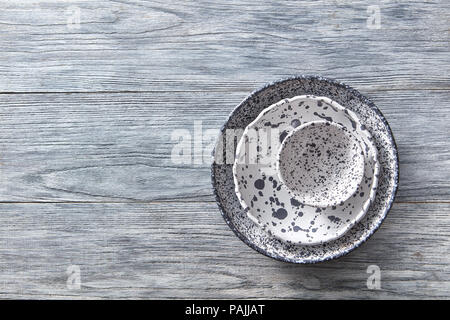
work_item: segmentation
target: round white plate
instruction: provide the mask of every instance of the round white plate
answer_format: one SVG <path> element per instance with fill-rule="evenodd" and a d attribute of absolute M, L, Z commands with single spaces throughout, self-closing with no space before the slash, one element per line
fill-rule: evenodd
<path fill-rule="evenodd" d="M 371 141 L 371 135 L 360 123 L 356 115 L 328 98 L 305 95 L 283 100 L 272 105 L 260 113 L 256 119 L 247 126 L 240 140 L 236 150 L 236 160 L 233 167 L 233 175 L 238 199 L 250 218 L 261 227 L 275 237 L 288 243 L 310 245 L 320 244 L 339 238 L 363 217 L 376 193 L 378 166 L 376 149 Z M 279 177 L 277 165 L 278 161 L 278 151 L 282 142 L 298 127 L 318 121 L 322 121 L 338 124 L 353 134 L 363 148 L 364 174 L 361 183 L 351 197 L 341 203 L 325 207 L 317 207 L 304 204 L 301 198 L 287 187 Z"/>

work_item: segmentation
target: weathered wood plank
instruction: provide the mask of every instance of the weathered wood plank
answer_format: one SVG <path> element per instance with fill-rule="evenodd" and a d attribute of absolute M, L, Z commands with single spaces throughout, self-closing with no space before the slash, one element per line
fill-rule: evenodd
<path fill-rule="evenodd" d="M 379 1 L 375 4 L 380 11 L 380 29 L 368 28 L 368 18 L 374 14 L 368 7 L 374 5 L 373 1 L 271 1 L 256 4 L 250 1 L 104 1 L 79 1 L 2 1 L 0 5 L 0 92 L 109 91 L 127 91 L 184 90 L 196 88 L 198 80 L 202 85 L 202 90 L 248 89 L 265 82 L 298 73 L 319 74 L 353 82 L 356 86 L 373 89 L 393 88 L 400 89 L 422 89 L 449 88 L 449 62 L 448 1 Z"/>
<path fill-rule="evenodd" d="M 180 94 L 159 93 L 84 94 L 16 94 L 0 96 L 0 201 L 137 201 L 191 199 L 212 201 L 209 167 L 210 149 L 216 138 L 216 132 L 236 104 L 246 96 L 242 93 L 224 92 L 187 92 Z M 447 136 L 450 131 L 450 108 L 448 104 L 450 91 L 392 91 L 374 92 L 370 95 L 384 113 L 390 123 L 399 147 L 401 170 L 401 180 L 398 201 L 411 201 L 450 200 L 450 141 Z M 179 140 L 171 140 L 173 133 L 181 129 L 186 130 L 191 138 L 190 148 L 192 156 L 187 164 L 176 164 L 171 156 L 173 148 Z M 202 155 L 194 149 L 194 124 L 196 120 L 201 121 L 203 136 L 212 130 L 211 138 L 203 142 L 204 161 L 199 164 L 194 164 L 194 156 Z"/>
<path fill-rule="evenodd" d="M 450 258 L 448 254 L 450 242 L 450 204 L 395 204 L 387 219 L 371 240 L 355 251 L 335 261 L 305 266 L 282 263 L 258 254 L 236 238 L 224 222 L 215 203 L 185 203 L 114 204 L 1 204 L 0 227 L 0 297 L 41 298 L 73 297 L 94 298 L 327 298 L 449 298 L 450 274 Z M 368 275 L 366 271 L 369 265 L 378 265 L 381 270 L 381 291 L 370 291 L 366 285 Z M 68 290 L 66 270 L 71 265 L 79 266 L 81 271 L 81 290 Z"/>
<path fill-rule="evenodd" d="M 449 1 L 268 1 L 259 4 L 247 1 L 4 1 L 0 5 L 0 203 L 0 298 L 384 298 L 450 298 L 449 240 L 450 186 L 450 106 Z M 312 266 L 293 266 L 261 256 L 240 242 L 225 225 L 212 199 L 208 164 L 174 164 L 170 157 L 175 142 L 170 139 L 175 129 L 186 129 L 194 135 L 194 120 L 202 120 L 203 130 L 219 128 L 235 105 L 253 90 L 267 82 L 298 73 L 323 75 L 343 80 L 370 96 L 389 120 L 399 147 L 401 178 L 397 201 L 383 226 L 366 245 L 340 260 Z M 367 266 L 373 264 L 381 267 L 382 291 L 371 291 L 366 288 Z M 81 267 L 82 290 L 68 290 L 66 270 L 71 264 Z M 380 8 L 380 29 L 370 29 L 367 24 L 370 4 Z"/>

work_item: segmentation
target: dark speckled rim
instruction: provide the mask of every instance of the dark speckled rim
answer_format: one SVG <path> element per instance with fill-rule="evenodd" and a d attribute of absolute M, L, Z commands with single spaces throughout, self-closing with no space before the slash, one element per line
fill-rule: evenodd
<path fill-rule="evenodd" d="M 286 78 L 269 83 L 254 91 L 249 95 L 238 105 L 234 109 L 228 117 L 226 122 L 221 126 L 220 135 L 224 132 L 227 124 L 233 116 L 249 99 L 270 87 L 275 86 L 281 86 L 286 82 L 294 80 L 311 80 L 324 81 L 344 89 L 360 99 L 360 101 L 372 109 L 379 117 L 385 126 L 390 140 L 395 158 L 395 163 L 393 175 L 394 181 L 391 196 L 384 208 L 384 213 L 375 226 L 371 228 L 368 234 L 348 249 L 342 251 L 324 258 L 320 258 L 307 260 L 299 260 L 286 258 L 276 254 L 267 251 L 257 246 L 241 233 L 237 229 L 231 220 L 222 204 L 216 185 L 215 170 L 216 165 L 215 160 L 215 147 L 212 153 L 213 161 L 211 167 L 211 178 L 215 199 L 218 206 L 225 221 L 233 232 L 237 235 L 237 237 L 254 250 L 262 254 L 280 261 L 299 264 L 312 264 L 338 258 L 349 253 L 363 244 L 377 231 L 389 212 L 393 204 L 398 189 L 399 179 L 399 164 L 398 149 L 390 127 L 385 117 L 372 101 L 355 89 L 339 81 L 321 76 L 307 75 L 299 75 Z"/>

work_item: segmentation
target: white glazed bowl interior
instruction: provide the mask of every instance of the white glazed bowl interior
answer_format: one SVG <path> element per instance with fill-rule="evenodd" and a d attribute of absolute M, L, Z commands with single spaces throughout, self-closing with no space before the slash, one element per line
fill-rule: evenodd
<path fill-rule="evenodd" d="M 283 141 L 277 157 L 277 170 L 280 181 L 285 184 L 301 203 L 316 207 L 325 207 L 332 206 L 342 203 L 353 195 L 358 188 L 364 175 L 364 154 L 361 146 L 357 139 L 342 125 L 326 121 L 313 121 L 300 126 L 291 132 Z"/>

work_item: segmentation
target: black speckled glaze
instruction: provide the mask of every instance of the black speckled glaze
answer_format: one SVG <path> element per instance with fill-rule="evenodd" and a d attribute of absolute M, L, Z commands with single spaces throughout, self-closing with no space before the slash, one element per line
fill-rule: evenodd
<path fill-rule="evenodd" d="M 276 238 L 291 244 L 314 245 L 331 241 L 338 238 L 348 231 L 363 218 L 375 196 L 379 166 L 376 160 L 376 148 L 368 130 L 364 130 L 356 114 L 328 98 L 305 95 L 283 100 L 263 110 L 253 122 L 247 126 L 236 148 L 236 156 L 233 167 L 235 191 L 242 207 L 246 210 L 248 217 Z M 306 204 L 304 194 L 296 193 L 286 185 L 280 174 L 278 152 L 295 131 L 305 126 L 311 126 L 315 123 L 333 123 L 344 128 L 358 140 L 358 144 L 364 147 L 364 181 L 356 185 L 357 189 L 348 199 L 334 205 L 312 206 Z M 304 123 L 294 128 L 293 123 Z M 229 154 L 233 155 L 232 149 Z"/>
<path fill-rule="evenodd" d="M 342 126 L 325 121 L 321 122 L 312 122 L 300 127 L 286 137 L 279 155 L 279 172 L 286 186 L 302 198 L 301 202 L 313 206 L 320 207 L 335 206 L 351 197 L 357 191 L 364 174 L 364 153 L 358 140 Z"/>
<path fill-rule="evenodd" d="M 297 76 L 269 84 L 261 89 L 254 92 L 235 108 L 222 129 L 222 133 L 227 129 L 243 129 L 257 117 L 262 110 L 282 99 L 308 94 L 328 97 L 356 113 L 362 124 L 372 135 L 377 148 L 380 167 L 378 189 L 375 199 L 364 218 L 343 236 L 337 239 L 324 244 L 305 246 L 285 243 L 273 237 L 249 219 L 234 192 L 234 187 L 232 164 L 222 164 L 214 159 L 212 166 L 212 182 L 218 205 L 226 222 L 239 238 L 252 248 L 259 252 L 268 256 L 282 261 L 294 263 L 314 263 L 339 257 L 351 251 L 359 246 L 365 241 L 377 230 L 389 211 L 394 200 L 399 178 L 397 148 L 387 121 L 375 105 L 356 90 L 344 84 L 337 81 L 316 76 Z"/>

